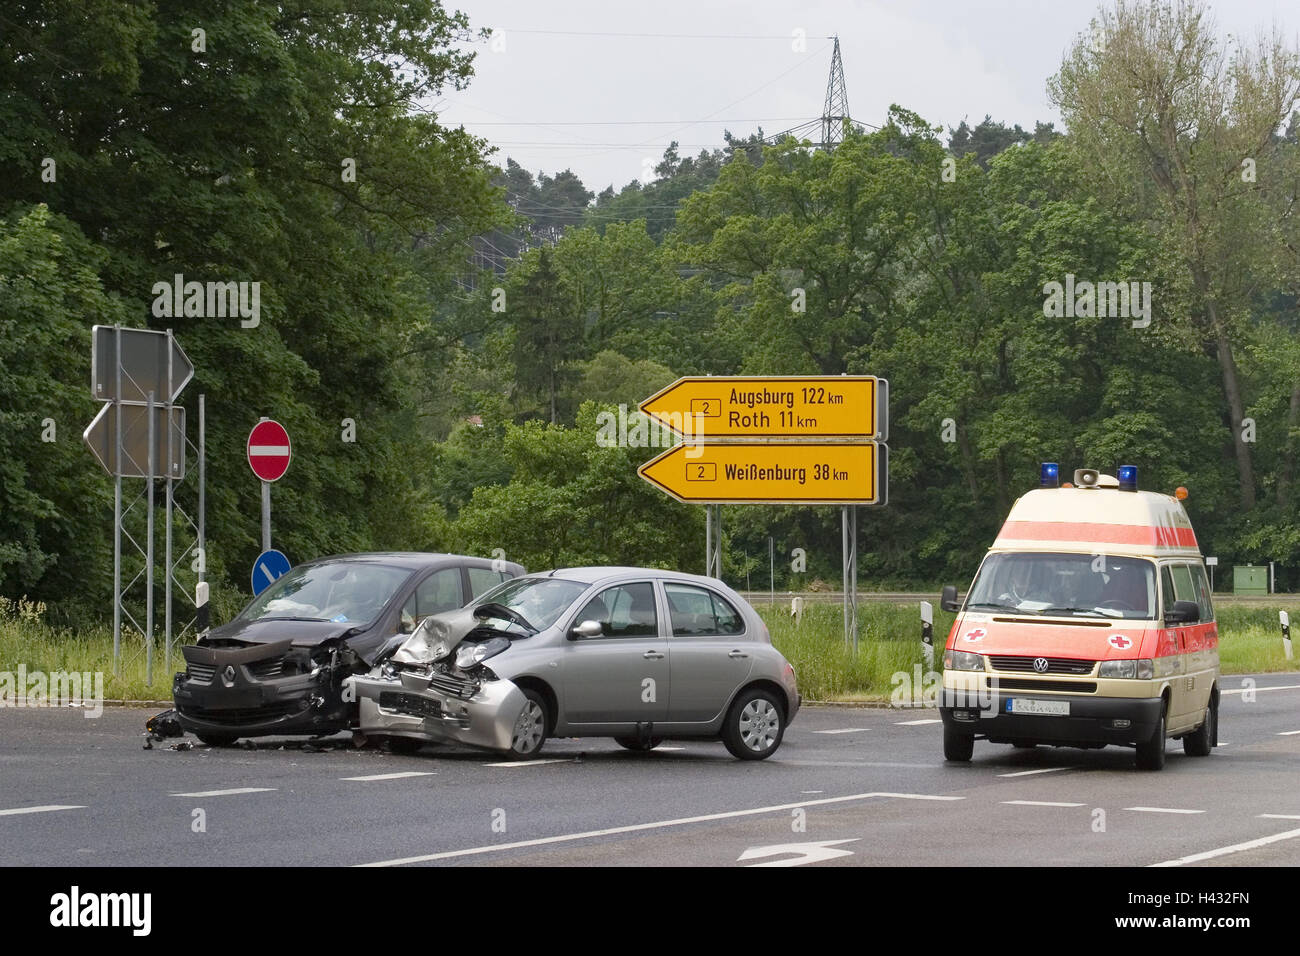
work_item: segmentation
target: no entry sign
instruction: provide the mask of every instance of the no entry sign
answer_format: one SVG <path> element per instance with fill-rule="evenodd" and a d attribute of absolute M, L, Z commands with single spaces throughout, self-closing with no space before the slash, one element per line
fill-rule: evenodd
<path fill-rule="evenodd" d="M 287 470 L 291 459 L 291 443 L 286 430 L 281 424 L 273 420 L 263 420 L 253 427 L 247 440 L 247 456 L 250 467 L 255 475 L 263 481 L 274 482 L 283 476 Z"/>

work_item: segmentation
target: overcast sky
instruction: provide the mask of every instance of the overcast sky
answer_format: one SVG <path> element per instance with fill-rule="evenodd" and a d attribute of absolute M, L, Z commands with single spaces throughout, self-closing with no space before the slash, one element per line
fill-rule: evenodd
<path fill-rule="evenodd" d="M 510 156 L 534 173 L 573 169 L 593 191 L 646 176 L 669 142 L 676 138 L 684 155 L 722 144 L 724 128 L 743 136 L 760 125 L 769 135 L 821 116 L 831 56 L 831 35 L 839 34 L 851 116 L 864 123 L 879 124 L 892 102 L 914 110 L 931 123 L 953 128 L 965 117 L 973 125 L 985 117 L 1031 129 L 1036 120 L 1060 122 L 1046 95 L 1046 84 L 1075 34 L 1086 30 L 1098 7 L 1094 0 L 807 0 L 798 4 L 773 0 L 553 0 L 443 0 L 447 8 L 465 11 L 474 26 L 502 31 L 504 50 L 477 45 L 476 74 L 467 90 L 447 93 L 436 107 L 444 124 L 464 126 L 498 146 L 497 163 Z M 1300 5 L 1293 0 L 1223 0 L 1209 4 L 1221 32 L 1251 36 L 1277 22 L 1293 40 L 1300 26 Z M 795 30 L 806 32 L 805 53 L 793 50 Z M 691 36 L 621 36 L 616 34 L 686 34 Z"/>

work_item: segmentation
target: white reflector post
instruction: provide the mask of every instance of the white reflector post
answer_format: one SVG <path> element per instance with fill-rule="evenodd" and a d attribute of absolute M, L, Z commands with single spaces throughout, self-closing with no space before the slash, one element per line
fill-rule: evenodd
<path fill-rule="evenodd" d="M 208 631 L 210 622 L 209 617 L 209 582 L 202 581 L 197 584 L 195 592 L 196 616 L 195 626 L 198 633 L 202 635 Z"/>
<path fill-rule="evenodd" d="M 1279 611 L 1279 617 L 1283 636 L 1284 652 L 1287 660 L 1293 660 L 1293 648 L 1290 634 L 1289 615 L 1287 611 Z"/>

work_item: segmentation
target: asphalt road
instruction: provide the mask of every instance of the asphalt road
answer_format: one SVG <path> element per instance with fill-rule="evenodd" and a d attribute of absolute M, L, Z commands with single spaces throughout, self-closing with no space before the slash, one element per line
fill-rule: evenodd
<path fill-rule="evenodd" d="M 0 865 L 521 865 L 791 865 L 869 865 L 985 866 L 990 865 L 1295 865 L 1300 859 L 1300 674 L 1259 676 L 1254 701 L 1243 700 L 1240 677 L 1225 678 L 1219 749 L 1209 758 L 1188 758 L 1174 742 L 1162 773 L 1137 772 L 1131 750 L 1014 749 L 978 742 L 970 765 L 946 765 L 941 756 L 941 727 L 933 711 L 823 707 L 803 709 L 775 757 L 757 764 L 734 761 L 719 743 L 673 742 L 650 754 L 633 754 L 604 739 L 550 741 L 540 761 L 511 764 L 469 749 L 431 748 L 410 757 L 354 748 L 343 736 L 309 748 L 293 741 L 263 740 L 254 749 L 142 748 L 140 734 L 148 710 L 111 708 L 94 720 L 75 710 L 0 709 Z"/>

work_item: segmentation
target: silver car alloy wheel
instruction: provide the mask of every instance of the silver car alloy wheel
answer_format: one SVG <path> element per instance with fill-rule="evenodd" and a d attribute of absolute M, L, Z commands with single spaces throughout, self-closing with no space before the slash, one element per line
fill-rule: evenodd
<path fill-rule="evenodd" d="M 534 701 L 528 699 L 516 722 L 512 738 L 512 748 L 516 753 L 527 754 L 537 749 L 542 738 L 544 715 L 541 707 Z"/>
<path fill-rule="evenodd" d="M 775 741 L 780 720 L 779 712 L 771 702 L 762 697 L 749 702 L 742 710 L 740 716 L 740 734 L 745 745 L 752 750 L 758 752 L 770 748 Z"/>

